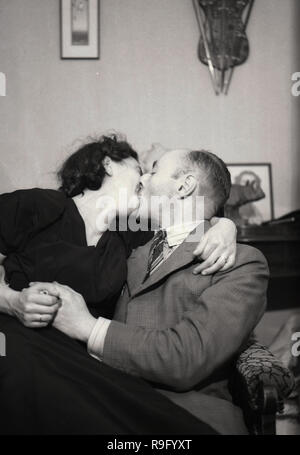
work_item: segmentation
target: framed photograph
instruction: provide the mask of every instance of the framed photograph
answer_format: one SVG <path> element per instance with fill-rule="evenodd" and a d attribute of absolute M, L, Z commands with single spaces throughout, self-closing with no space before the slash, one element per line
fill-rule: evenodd
<path fill-rule="evenodd" d="M 61 59 L 100 59 L 100 0 L 61 0 L 60 4 L 61 28 Z"/>
<path fill-rule="evenodd" d="M 230 198 L 234 204 L 234 199 L 238 199 L 240 197 L 242 204 L 239 208 L 239 214 L 246 224 L 260 224 L 263 222 L 268 221 L 274 218 L 273 190 L 272 183 L 272 169 L 270 163 L 229 163 L 227 165 L 231 175 L 232 184 L 233 186 Z"/>

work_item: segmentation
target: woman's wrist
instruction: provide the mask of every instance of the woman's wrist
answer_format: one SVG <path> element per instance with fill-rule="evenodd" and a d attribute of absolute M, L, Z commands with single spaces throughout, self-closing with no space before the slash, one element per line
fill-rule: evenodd
<path fill-rule="evenodd" d="M 211 226 L 213 226 L 217 224 L 220 220 L 220 218 L 215 216 L 211 218 L 210 221 Z"/>
<path fill-rule="evenodd" d="M 234 222 L 228 218 L 224 217 L 217 217 L 215 216 L 211 218 L 210 223 L 212 227 L 218 224 L 219 222 L 222 227 L 222 228 L 226 228 L 236 236 L 237 230 L 236 226 Z"/>
<path fill-rule="evenodd" d="M 17 306 L 18 305 L 20 292 L 13 290 L 7 286 L 4 285 L 0 285 L 0 312 L 13 316 L 15 315 L 15 310 Z"/>

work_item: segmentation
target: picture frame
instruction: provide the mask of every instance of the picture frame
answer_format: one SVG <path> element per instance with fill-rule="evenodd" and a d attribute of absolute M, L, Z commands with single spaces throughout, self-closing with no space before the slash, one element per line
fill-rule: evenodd
<path fill-rule="evenodd" d="M 265 195 L 262 199 L 252 202 L 250 202 L 240 207 L 239 211 L 241 216 L 246 220 L 249 219 L 251 224 L 258 224 L 269 221 L 274 218 L 273 182 L 272 181 L 272 163 L 264 162 L 262 163 L 228 163 L 227 166 L 231 174 L 231 178 L 232 184 L 245 185 L 247 181 L 252 183 L 255 179 L 259 184 Z"/>
<path fill-rule="evenodd" d="M 100 59 L 100 0 L 60 0 L 60 43 L 61 59 Z"/>

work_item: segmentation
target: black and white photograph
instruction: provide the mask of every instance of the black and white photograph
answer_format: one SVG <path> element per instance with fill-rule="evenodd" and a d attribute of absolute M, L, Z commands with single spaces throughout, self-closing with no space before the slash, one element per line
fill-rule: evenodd
<path fill-rule="evenodd" d="M 300 0 L 0 0 L 0 436 L 97 436 L 100 453 L 160 453 L 195 452 L 220 436 L 245 436 L 260 445 L 264 436 L 300 436 Z"/>

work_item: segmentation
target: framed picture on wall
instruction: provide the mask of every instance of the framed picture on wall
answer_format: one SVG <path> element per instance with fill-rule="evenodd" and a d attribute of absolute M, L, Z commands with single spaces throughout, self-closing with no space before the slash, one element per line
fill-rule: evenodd
<path fill-rule="evenodd" d="M 100 0 L 60 0 L 60 12 L 61 34 L 61 59 L 100 59 Z"/>
<path fill-rule="evenodd" d="M 231 174 L 232 188 L 229 203 L 231 200 L 232 208 L 239 198 L 242 204 L 239 209 L 239 214 L 246 224 L 260 224 L 263 222 L 268 221 L 274 218 L 273 188 L 272 183 L 272 168 L 270 163 L 229 163 L 227 165 Z M 245 203 L 246 200 L 250 201 Z"/>

